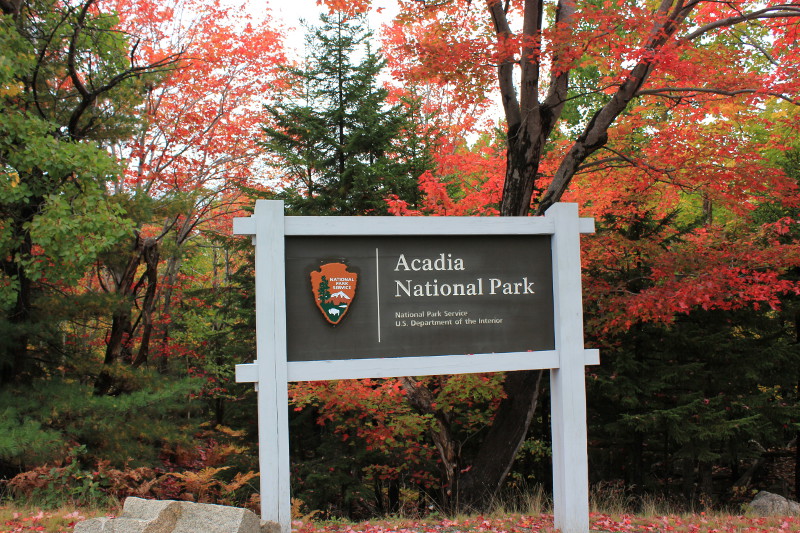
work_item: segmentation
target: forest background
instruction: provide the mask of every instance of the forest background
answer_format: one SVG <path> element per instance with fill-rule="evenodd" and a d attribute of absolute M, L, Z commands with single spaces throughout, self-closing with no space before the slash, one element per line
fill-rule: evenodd
<path fill-rule="evenodd" d="M 233 367 L 254 357 L 252 247 L 231 235 L 231 218 L 247 215 L 257 198 L 283 198 L 289 214 L 522 216 L 540 214 L 555 201 L 578 202 L 582 216 L 595 217 L 597 234 L 583 239 L 586 345 L 601 348 L 602 364 L 587 371 L 591 482 L 638 502 L 653 494 L 684 507 L 738 506 L 760 488 L 798 497 L 800 250 L 798 243 L 800 3 L 735 1 L 422 2 L 398 0 L 398 15 L 373 36 L 364 21 L 369 2 L 326 2 L 331 11 L 310 29 L 304 58 L 292 61 L 284 51 L 285 28 L 268 16 L 258 20 L 217 2 L 124 0 L 0 0 L 0 213 L 0 477 L 4 496 L 55 506 L 67 501 L 99 503 L 130 495 L 258 506 L 255 396 L 251 386 L 233 384 Z M 550 481 L 548 380 L 537 372 L 295 384 L 290 391 L 292 482 L 296 511 L 351 517 L 470 510 L 512 498 Z"/>

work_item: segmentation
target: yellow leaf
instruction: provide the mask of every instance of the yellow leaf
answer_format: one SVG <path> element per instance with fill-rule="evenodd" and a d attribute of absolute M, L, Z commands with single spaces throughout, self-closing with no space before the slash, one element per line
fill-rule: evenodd
<path fill-rule="evenodd" d="M 6 85 L 0 86 L 0 98 L 12 98 L 16 96 L 22 92 L 23 88 L 22 84 L 14 84 L 12 85 Z"/>

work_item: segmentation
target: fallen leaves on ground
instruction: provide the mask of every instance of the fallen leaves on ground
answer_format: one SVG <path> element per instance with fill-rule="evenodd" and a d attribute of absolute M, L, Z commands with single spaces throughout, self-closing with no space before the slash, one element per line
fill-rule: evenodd
<path fill-rule="evenodd" d="M 704 513 L 683 516 L 638 517 L 631 515 L 613 516 L 594 512 L 590 519 L 590 528 L 593 532 L 668 533 L 789 533 L 800 532 L 800 517 L 753 517 L 722 515 L 708 516 Z M 292 529 L 298 533 L 466 533 L 476 532 L 499 533 L 555 533 L 552 515 L 543 514 L 534 516 L 522 515 L 511 515 L 501 518 L 476 517 L 458 520 L 424 521 L 374 521 L 351 524 L 332 523 L 328 524 L 294 522 Z"/>
<path fill-rule="evenodd" d="M 592 513 L 589 526 L 593 532 L 670 533 L 795 533 L 800 531 L 800 517 L 752 517 L 714 514 L 708 516 L 704 513 L 684 516 L 639 517 L 632 515 L 612 516 L 607 514 Z M 454 520 L 390 521 L 370 521 L 358 523 L 339 523 L 293 522 L 293 530 L 297 533 L 463 533 L 479 532 L 494 533 L 555 533 L 552 515 L 543 514 L 534 516 L 522 515 L 510 515 L 506 517 L 475 517 Z M 2 533 L 27 533 L 31 532 L 72 533 L 75 523 L 88 518 L 79 512 L 38 511 L 28 516 L 18 512 L 3 517 Z"/>
<path fill-rule="evenodd" d="M 35 532 L 58 533 L 73 533 L 74 525 L 92 515 L 88 512 L 73 510 L 47 511 L 42 510 L 25 512 L 4 509 L 0 506 L 0 533 L 24 533 Z"/>

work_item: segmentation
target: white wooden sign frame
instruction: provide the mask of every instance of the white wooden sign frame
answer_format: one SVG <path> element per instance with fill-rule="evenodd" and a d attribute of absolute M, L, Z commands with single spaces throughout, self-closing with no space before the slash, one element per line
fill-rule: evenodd
<path fill-rule="evenodd" d="M 586 419 L 585 365 L 599 364 L 599 350 L 584 348 L 580 256 L 580 233 L 594 233 L 594 219 L 579 218 L 576 204 L 555 204 L 541 217 L 286 217 L 282 201 L 258 200 L 252 217 L 234 219 L 234 234 L 252 236 L 255 247 L 256 317 L 257 358 L 253 363 L 236 365 L 236 381 L 256 383 L 258 410 L 261 519 L 280 523 L 282 533 L 291 532 L 290 476 L 288 404 L 288 381 L 301 381 L 411 376 L 542 369 L 551 370 L 551 405 L 554 519 L 556 528 L 565 533 L 587 533 L 589 528 L 588 474 Z M 285 271 L 285 237 L 290 236 L 368 236 L 528 235 L 551 235 L 554 310 L 555 349 L 547 351 L 344 360 L 287 362 Z"/>

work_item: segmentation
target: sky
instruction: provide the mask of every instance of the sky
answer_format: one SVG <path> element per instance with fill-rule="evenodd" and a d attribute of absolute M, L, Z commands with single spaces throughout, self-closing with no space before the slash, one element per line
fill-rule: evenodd
<path fill-rule="evenodd" d="M 302 55 L 304 43 L 304 31 L 300 23 L 303 18 L 312 25 L 317 23 L 319 15 L 325 8 L 317 5 L 317 0 L 252 0 L 246 4 L 248 10 L 255 16 L 260 16 L 266 8 L 271 11 L 274 19 L 283 22 L 289 30 L 286 39 L 286 47 L 295 51 L 298 55 Z M 370 23 L 372 30 L 378 35 L 381 24 L 390 21 L 398 10 L 398 4 L 393 0 L 372 0 L 373 7 L 370 13 Z"/>
<path fill-rule="evenodd" d="M 317 0 L 251 0 L 246 4 L 249 11 L 255 16 L 262 16 L 265 9 L 270 9 L 274 20 L 279 21 L 286 25 L 289 30 L 286 35 L 285 44 L 287 53 L 297 59 L 304 57 L 304 38 L 305 34 L 301 24 L 302 18 L 313 25 L 319 21 L 319 15 L 327 8 L 317 5 Z M 399 11 L 399 6 L 395 0 L 371 0 L 372 8 L 370 12 L 370 26 L 376 37 L 380 37 L 381 25 L 392 20 Z M 503 115 L 499 92 L 496 90 L 495 103 L 490 113 L 493 121 L 500 119 Z"/>

